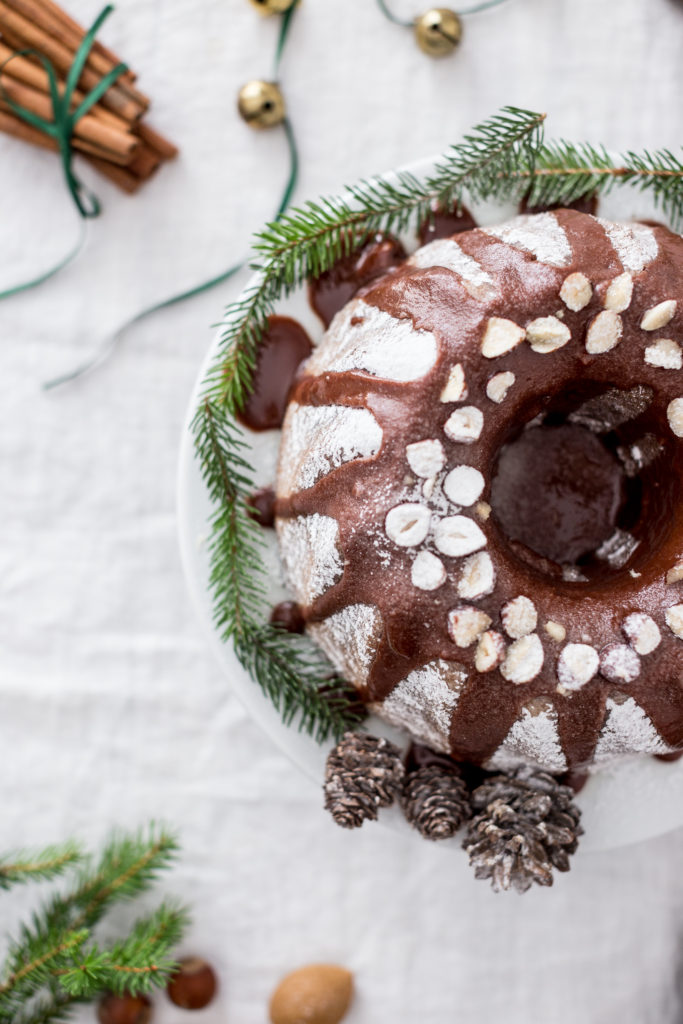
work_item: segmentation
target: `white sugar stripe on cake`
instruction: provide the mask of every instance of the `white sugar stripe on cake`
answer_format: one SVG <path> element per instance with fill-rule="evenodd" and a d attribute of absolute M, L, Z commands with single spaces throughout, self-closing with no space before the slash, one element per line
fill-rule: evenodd
<path fill-rule="evenodd" d="M 465 253 L 453 239 L 438 239 L 420 248 L 408 259 L 407 264 L 421 269 L 435 267 L 443 267 L 456 273 L 461 279 L 465 287 L 473 297 L 483 300 L 491 298 L 499 291 L 493 279 L 474 258 Z"/>
<path fill-rule="evenodd" d="M 565 232 L 553 214 L 544 213 L 535 215 L 521 215 L 499 226 L 484 229 L 487 234 L 494 236 L 513 247 L 521 249 L 532 254 L 541 262 L 552 266 L 561 267 L 566 266 L 571 262 L 572 250 Z"/>
<path fill-rule="evenodd" d="M 567 768 L 567 762 L 559 741 L 557 712 L 549 701 L 539 699 L 538 706 L 524 707 L 518 720 L 514 723 L 500 747 L 486 765 L 486 769 L 507 771 L 523 764 L 531 764 L 553 773 L 564 772 Z"/>
<path fill-rule="evenodd" d="M 416 329 L 409 318 L 398 319 L 358 298 L 345 306 L 334 318 L 321 344 L 306 363 L 306 375 L 316 375 L 328 372 L 359 371 L 397 382 L 413 381 L 424 377 L 433 366 L 437 358 L 438 344 L 433 333 Z"/>
<path fill-rule="evenodd" d="M 380 450 L 383 435 L 381 427 L 367 409 L 351 408 L 340 406 L 302 406 L 292 402 L 287 412 L 281 445 L 278 487 L 279 493 L 285 496 L 310 487 L 318 480 L 343 464 L 358 458 L 370 458 Z"/>
<path fill-rule="evenodd" d="M 467 679 L 467 672 L 455 662 L 435 661 L 411 672 L 389 695 L 382 703 L 370 708 L 377 711 L 392 724 L 405 729 L 418 739 L 443 752 L 450 752 L 449 734 L 452 716 L 458 702 L 462 688 Z"/>
<path fill-rule="evenodd" d="M 670 749 L 656 730 L 651 720 L 633 698 L 622 699 L 608 698 L 606 702 L 607 716 L 596 747 L 593 760 L 596 765 L 609 761 L 617 757 L 636 753 L 651 754 L 670 752 Z"/>
<path fill-rule="evenodd" d="M 624 269 L 632 273 L 637 273 L 655 259 L 658 253 L 658 246 L 654 233 L 651 228 L 641 224 L 624 224 L 611 222 L 600 218 L 596 218 L 603 228 L 613 246 Z"/>
<path fill-rule="evenodd" d="M 349 682 L 356 686 L 361 686 L 365 684 L 382 632 L 382 615 L 374 605 L 354 604 L 346 607 L 326 619 L 321 623 L 307 626 L 308 632 Z"/>
<path fill-rule="evenodd" d="M 342 575 L 343 565 L 339 550 L 339 526 L 335 519 L 316 513 L 312 515 L 279 521 L 277 525 L 281 551 L 286 577 L 298 600 L 306 606 L 333 585 Z"/>

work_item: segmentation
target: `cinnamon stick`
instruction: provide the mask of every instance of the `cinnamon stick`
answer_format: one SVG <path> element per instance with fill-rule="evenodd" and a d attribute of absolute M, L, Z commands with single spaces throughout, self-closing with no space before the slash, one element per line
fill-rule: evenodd
<path fill-rule="evenodd" d="M 0 42 L 0 62 L 3 66 L 2 73 L 46 94 L 50 95 L 48 74 L 40 64 L 36 64 L 24 57 L 16 55 L 14 51 Z M 130 131 L 129 122 L 97 104 L 89 110 L 91 115 L 97 117 L 114 127 L 123 132 Z M 84 94 L 78 90 L 73 91 L 71 109 L 75 109 L 84 98 Z M 63 79 L 58 79 L 58 91 L 62 94 L 65 84 Z"/>
<path fill-rule="evenodd" d="M 26 57 L 15 55 L 15 51 L 0 41 L 0 62 L 3 66 L 1 75 L 12 77 L 34 88 L 47 93 L 49 88 L 47 73 L 42 66 L 29 61 Z"/>
<path fill-rule="evenodd" d="M 57 4 L 50 0 L 37 0 L 46 14 L 50 14 L 67 29 L 71 30 L 76 49 L 85 35 L 84 28 L 72 18 Z M 123 62 L 117 55 L 98 40 L 95 40 L 91 52 L 100 54 L 108 60 L 114 66 Z M 133 70 L 129 70 L 121 77 L 131 84 L 135 82 L 137 77 Z"/>
<path fill-rule="evenodd" d="M 55 140 L 29 125 L 10 112 L 0 109 L 0 131 L 27 143 L 55 152 L 59 149 Z M 101 174 L 129 194 L 136 192 L 143 183 L 143 179 L 138 177 L 128 169 L 112 164 L 98 155 L 83 153 L 83 158 Z"/>
<path fill-rule="evenodd" d="M 136 175 L 144 179 L 151 177 L 161 164 L 162 159 L 158 152 L 141 140 L 140 145 L 133 157 L 128 165 L 128 169 Z"/>
<path fill-rule="evenodd" d="M 4 108 L 0 107 L 0 131 L 13 137 L 48 150 L 57 151 L 58 147 L 56 141 L 35 128 L 25 123 L 13 113 Z"/>
<path fill-rule="evenodd" d="M 73 143 L 75 148 L 80 148 L 79 141 L 85 141 L 105 152 L 112 162 L 123 165 L 129 164 L 143 143 L 130 132 L 124 133 L 87 113 L 77 121 L 74 127 Z M 51 100 L 46 94 L 3 75 L 3 84 L 6 96 L 18 104 L 48 121 L 53 122 L 53 110 Z"/>
<path fill-rule="evenodd" d="M 135 193 L 139 188 L 143 182 L 143 178 L 139 177 L 128 168 L 123 167 L 112 164 L 107 161 L 95 156 L 87 156 L 83 157 L 101 174 L 129 194 Z"/>
<path fill-rule="evenodd" d="M 143 122 L 141 120 L 135 127 L 135 132 L 165 160 L 174 159 L 178 154 L 178 150 L 176 146 Z"/>
<path fill-rule="evenodd" d="M 35 24 L 11 8 L 5 0 L 0 0 L 0 32 L 6 40 L 19 49 L 27 46 L 35 49 L 47 56 L 58 71 L 66 75 L 73 61 L 73 52 L 58 40 L 53 38 L 42 26 Z M 148 108 L 149 100 L 130 86 L 124 86 L 114 83 L 101 99 L 102 105 L 130 121 L 137 120 Z M 86 67 L 83 71 L 79 83 L 87 91 L 93 89 L 102 77 Z"/>
<path fill-rule="evenodd" d="M 46 31 L 74 55 L 85 35 L 85 31 L 64 17 L 56 5 L 50 6 L 43 0 L 4 0 L 9 7 L 28 20 Z M 118 64 L 123 62 L 117 59 L 113 60 L 99 52 L 93 45 L 88 55 L 86 67 L 100 78 L 105 76 Z M 132 87 L 132 81 L 126 81 L 125 73 L 117 81 L 119 87 L 133 99 L 144 101 L 149 105 L 148 99 Z"/>

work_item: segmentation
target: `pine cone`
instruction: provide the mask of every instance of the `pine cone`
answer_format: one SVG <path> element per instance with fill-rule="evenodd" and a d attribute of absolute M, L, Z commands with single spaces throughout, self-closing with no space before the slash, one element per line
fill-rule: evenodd
<path fill-rule="evenodd" d="M 583 832 L 580 823 L 580 811 L 573 803 L 573 791 L 546 773 L 523 766 L 509 775 L 496 775 L 488 779 L 471 794 L 474 809 L 481 811 L 471 821 L 463 844 L 478 879 L 490 879 L 495 891 L 514 889 L 523 893 L 534 883 L 546 886 L 553 885 L 552 868 L 565 872 L 570 868 L 569 857 L 578 847 L 578 838 Z"/>
<path fill-rule="evenodd" d="M 472 814 L 467 788 L 456 765 L 446 766 L 431 764 L 416 769 L 406 776 L 401 796 L 401 804 L 407 820 L 427 839 L 437 840 L 451 838 Z"/>
<path fill-rule="evenodd" d="M 324 784 L 325 808 L 330 811 L 337 824 L 345 828 L 359 828 L 365 820 L 377 820 L 379 807 L 390 806 L 399 793 L 405 772 L 399 749 L 384 738 L 377 738 L 366 734 L 347 732 L 328 756 Z"/>

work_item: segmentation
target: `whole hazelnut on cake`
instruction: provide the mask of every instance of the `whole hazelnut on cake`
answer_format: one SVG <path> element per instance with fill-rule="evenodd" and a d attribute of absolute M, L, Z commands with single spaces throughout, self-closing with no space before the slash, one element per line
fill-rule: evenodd
<path fill-rule="evenodd" d="M 574 210 L 520 216 L 498 227 L 471 230 L 426 245 L 367 286 L 338 313 L 295 384 L 284 422 L 277 483 L 276 523 L 282 560 L 309 634 L 374 712 L 432 749 L 494 770 L 532 765 L 554 774 L 597 766 L 629 754 L 668 754 L 683 745 L 683 239 L 663 227 L 608 222 Z"/>

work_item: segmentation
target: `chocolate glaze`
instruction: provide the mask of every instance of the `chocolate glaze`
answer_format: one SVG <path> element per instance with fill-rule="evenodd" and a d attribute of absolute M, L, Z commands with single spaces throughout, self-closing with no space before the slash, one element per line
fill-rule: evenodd
<path fill-rule="evenodd" d="M 577 563 L 585 556 L 595 551 L 614 534 L 625 495 L 625 474 L 619 463 L 595 435 L 584 427 L 567 423 L 559 426 L 539 426 L 525 431 L 501 451 L 491 489 L 491 505 L 506 536 L 558 564 Z M 529 501 L 529 480 L 533 480 L 538 494 L 537 500 Z"/>
<path fill-rule="evenodd" d="M 597 193 L 585 196 L 565 206 L 554 204 L 533 206 L 529 205 L 526 198 L 522 199 L 519 205 L 519 210 L 521 214 L 530 213 L 538 213 L 563 209 L 571 209 L 575 211 L 592 215 L 596 215 L 598 210 L 599 200 Z"/>
<path fill-rule="evenodd" d="M 275 492 L 273 487 L 266 487 L 258 490 L 251 494 L 246 500 L 247 514 L 262 527 L 266 528 L 270 528 L 274 527 L 275 519 Z"/>
<path fill-rule="evenodd" d="M 392 268 L 398 266 L 406 257 L 405 250 L 399 241 L 391 236 L 385 236 L 378 234 L 363 245 L 360 249 L 341 259 L 328 271 L 316 278 L 311 279 L 308 286 L 309 300 L 311 306 L 327 328 L 334 316 L 351 298 L 372 281 Z"/>
<path fill-rule="evenodd" d="M 655 755 L 655 758 L 663 762 L 675 762 L 679 760 L 683 755 L 683 751 L 675 751 L 665 754 L 661 754 Z"/>
<path fill-rule="evenodd" d="M 587 772 L 575 771 L 570 771 L 561 776 L 559 781 L 565 785 L 569 786 L 573 791 L 576 794 L 580 793 L 584 788 L 590 777 Z"/>
<path fill-rule="evenodd" d="M 421 245 L 440 239 L 451 237 L 458 233 L 475 229 L 478 225 L 469 210 L 465 207 L 455 204 L 449 209 L 443 209 L 437 206 L 419 225 L 417 234 Z"/>
<path fill-rule="evenodd" d="M 601 310 L 607 284 L 624 270 L 601 223 L 584 214 L 564 209 L 556 214 L 574 253 L 569 264 L 560 268 L 539 262 L 531 255 L 477 229 L 458 235 L 458 244 L 501 284 L 498 294 L 485 302 L 472 297 L 456 274 L 445 268 L 404 267 L 377 281 L 363 300 L 436 335 L 441 349 L 435 365 L 423 379 L 407 383 L 392 382 L 355 371 L 301 379 L 292 394 L 298 403 L 365 406 L 383 428 L 383 444 L 376 457 L 347 462 L 306 490 L 276 503 L 279 518 L 320 513 L 336 518 L 345 568 L 341 579 L 303 611 L 308 622 L 318 622 L 347 606 L 361 602 L 379 608 L 383 624 L 363 698 L 380 702 L 413 670 L 438 659 L 460 663 L 469 673 L 452 720 L 451 749 L 454 758 L 483 764 L 495 753 L 526 704 L 539 695 L 550 696 L 557 712 L 559 735 L 570 768 L 589 763 L 605 718 L 605 702 L 616 687 L 598 674 L 579 691 L 563 696 L 557 693 L 557 654 L 546 636 L 543 671 L 529 684 L 512 685 L 496 670 L 481 676 L 473 668 L 474 648 L 456 649 L 447 632 L 447 612 L 462 603 L 456 590 L 457 570 L 434 592 L 419 591 L 410 584 L 411 551 L 395 548 L 388 566 L 383 564 L 372 538 L 383 534 L 385 515 L 400 499 L 406 444 L 436 436 L 445 444 L 449 467 L 462 461 L 479 469 L 488 483 L 482 497 L 487 501 L 499 451 L 532 419 L 579 407 L 584 400 L 614 388 L 650 387 L 653 398 L 645 411 L 615 430 L 622 444 L 652 433 L 660 442 L 661 454 L 641 474 L 642 492 L 641 514 L 632 531 L 640 544 L 625 566 L 586 583 L 571 582 L 518 559 L 495 515 L 487 524 L 488 550 L 497 570 L 494 592 L 476 603 L 492 617 L 492 628 L 501 630 L 500 608 L 519 593 L 532 595 L 542 622 L 551 619 L 565 625 L 569 643 L 588 637 L 597 650 L 620 638 L 624 616 L 640 610 L 663 623 L 663 609 L 681 596 L 664 585 L 666 571 L 680 557 L 683 533 L 683 443 L 673 435 L 665 415 L 668 403 L 681 394 L 680 375 L 645 364 L 643 346 L 658 336 L 681 337 L 683 326 L 683 239 L 662 228 L 654 228 L 660 252 L 637 276 L 632 303 L 623 316 L 624 334 L 615 350 L 591 357 L 582 344 L 589 321 Z M 573 341 L 550 355 L 540 356 L 523 343 L 497 361 L 482 358 L 479 345 L 488 316 L 510 317 L 520 324 L 558 311 L 560 287 L 568 274 L 581 270 L 594 284 L 593 298 L 581 312 L 562 311 Z M 670 746 L 683 746 L 683 663 L 681 642 L 662 624 L 662 641 L 628 689 Z M 452 442 L 443 435 L 444 407 L 438 399 L 454 362 L 463 364 L 469 390 L 468 402 L 485 410 L 484 432 L 475 446 Z M 665 331 L 644 337 L 639 325 L 645 311 L 666 298 L 677 298 L 678 310 Z M 484 397 L 488 377 L 502 369 L 513 371 L 519 383 L 499 406 Z"/>
<path fill-rule="evenodd" d="M 305 622 L 301 607 L 298 603 L 291 601 L 285 601 L 276 605 L 272 610 L 270 617 L 271 624 L 278 626 L 287 631 L 292 633 L 299 634 L 304 632 Z"/>
<path fill-rule="evenodd" d="M 310 355 L 313 347 L 308 334 L 298 322 L 290 318 L 281 316 L 271 316 L 268 321 L 268 328 L 261 339 L 251 389 L 244 407 L 236 416 L 245 427 L 255 431 L 262 431 L 279 428 L 282 424 L 290 390 L 301 362 Z"/>

